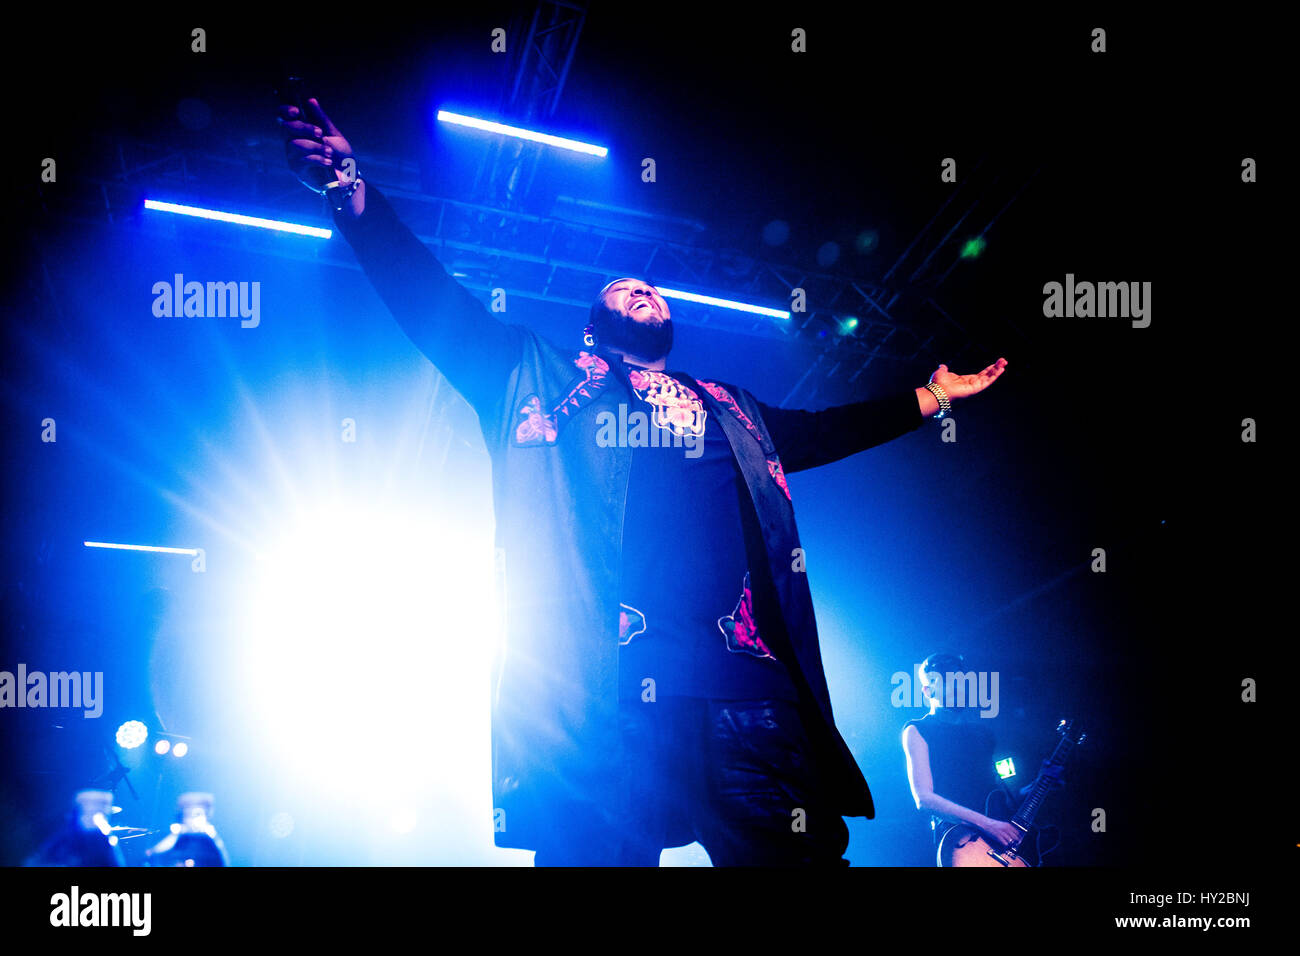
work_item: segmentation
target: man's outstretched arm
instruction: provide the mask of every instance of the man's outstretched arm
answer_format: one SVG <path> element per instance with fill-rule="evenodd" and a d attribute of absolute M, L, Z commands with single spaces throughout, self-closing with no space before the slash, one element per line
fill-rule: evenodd
<path fill-rule="evenodd" d="M 830 463 L 894 439 L 915 429 L 926 419 L 939 411 L 939 400 L 929 389 L 922 387 L 893 396 L 836 406 L 815 412 L 777 408 L 759 402 L 759 409 L 787 474 Z M 1000 376 L 1009 363 L 1000 358 L 980 373 L 969 375 L 956 375 L 941 364 L 929 381 L 936 385 L 954 402 L 981 392 Z"/>
<path fill-rule="evenodd" d="M 402 223 L 383 194 L 362 178 L 349 200 L 335 214 L 336 225 L 352 247 L 363 270 L 408 337 L 478 412 L 489 408 L 503 395 L 506 379 L 521 357 L 521 340 L 517 330 L 500 322 L 467 290 L 455 281 L 425 245 Z M 284 105 L 279 110 L 290 168 L 300 180 L 316 190 L 329 181 L 349 182 L 349 169 L 357 169 L 350 145 L 314 99 L 309 99 L 304 117 L 296 106 Z"/>

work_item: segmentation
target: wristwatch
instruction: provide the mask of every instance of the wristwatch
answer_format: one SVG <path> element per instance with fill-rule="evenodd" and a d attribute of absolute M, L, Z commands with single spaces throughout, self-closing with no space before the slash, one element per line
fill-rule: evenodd
<path fill-rule="evenodd" d="M 945 416 L 951 409 L 951 402 L 949 397 L 943 388 L 935 383 L 931 382 L 923 386 L 933 394 L 939 405 L 939 411 L 931 417 L 935 419 L 939 419 Z"/>
<path fill-rule="evenodd" d="M 331 207 L 336 211 L 341 211 L 348 203 L 362 181 L 359 172 L 346 182 L 336 181 L 329 183 L 319 192 L 326 197 Z"/>

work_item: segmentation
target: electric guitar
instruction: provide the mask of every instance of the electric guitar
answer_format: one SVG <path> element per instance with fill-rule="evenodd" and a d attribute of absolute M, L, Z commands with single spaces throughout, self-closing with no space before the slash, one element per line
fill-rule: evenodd
<path fill-rule="evenodd" d="M 978 828 L 964 824 L 953 827 L 942 838 L 937 854 L 939 867 L 1026 867 L 1038 864 L 1027 861 L 1021 848 L 1033 825 L 1033 821 L 1046 795 L 1051 789 L 1051 782 L 1041 770 L 1029 792 L 1010 822 L 1021 834 L 1018 840 L 1009 845 L 1002 845 Z M 1086 738 L 1079 721 L 1062 720 L 1056 729 L 1060 738 L 1047 764 L 1063 767 L 1076 746 L 1081 745 Z"/>

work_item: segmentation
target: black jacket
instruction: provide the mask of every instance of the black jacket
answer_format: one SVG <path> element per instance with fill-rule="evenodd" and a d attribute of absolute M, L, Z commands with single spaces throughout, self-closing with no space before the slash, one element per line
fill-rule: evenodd
<path fill-rule="evenodd" d="M 618 615 L 623 521 L 632 448 L 602 447 L 595 439 L 597 411 L 634 400 L 617 355 L 559 348 L 522 326 L 502 323 L 452 278 L 422 243 L 403 225 L 379 190 L 367 183 L 366 210 L 360 218 L 335 217 L 367 275 L 408 336 L 476 410 L 492 463 L 498 578 L 506 631 L 494 674 L 492 717 L 494 819 L 498 846 L 533 848 L 539 832 L 562 824 L 567 812 L 604 812 L 618 805 L 612 769 L 618 760 Z M 766 406 L 743 389 L 668 371 L 695 388 L 727 435 L 750 494 L 745 534 L 759 632 L 796 683 L 816 758 L 841 814 L 872 817 L 874 810 L 867 783 L 834 724 L 821 658 L 809 586 L 795 554 L 800 545 L 785 474 L 825 464 L 910 432 L 924 421 L 913 393 L 810 412 Z"/>

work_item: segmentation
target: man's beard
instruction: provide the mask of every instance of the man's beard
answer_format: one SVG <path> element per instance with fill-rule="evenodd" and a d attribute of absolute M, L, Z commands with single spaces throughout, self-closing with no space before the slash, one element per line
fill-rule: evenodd
<path fill-rule="evenodd" d="M 623 314 L 604 309 L 594 322 L 595 337 L 603 347 L 615 349 L 648 361 L 655 361 L 668 355 L 673 345 L 673 329 L 671 319 L 665 319 L 661 325 L 642 324 Z"/>

